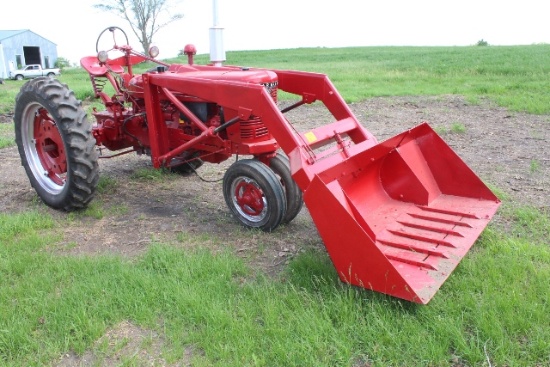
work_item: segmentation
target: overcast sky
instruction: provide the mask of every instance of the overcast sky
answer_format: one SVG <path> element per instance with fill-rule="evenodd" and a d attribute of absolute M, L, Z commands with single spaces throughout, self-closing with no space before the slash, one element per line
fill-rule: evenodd
<path fill-rule="evenodd" d="M 218 0 L 220 24 L 223 28 L 224 47 L 227 51 L 311 47 L 335 47 L 380 45 L 449 46 L 471 45 L 482 39 L 493 45 L 524 45 L 538 43 L 550 43 L 550 4 L 545 0 L 527 0 L 519 1 L 499 0 L 465 0 L 459 1 L 429 0 L 334 0 Z M 117 25 L 130 33 L 129 25 L 123 20 L 95 9 L 91 6 L 101 0 L 27 0 L 20 2 L 13 0 L 3 0 L 0 9 L 0 30 L 29 29 L 57 44 L 59 55 L 77 63 L 82 56 L 94 55 L 97 35 L 108 26 Z M 161 50 L 160 58 L 172 57 L 188 43 L 195 43 L 199 53 L 209 53 L 209 29 L 213 24 L 212 0 L 181 0 L 173 10 L 184 14 L 184 18 L 158 32 L 153 41 Z M 132 40 L 132 47 L 140 49 L 140 45 Z"/>

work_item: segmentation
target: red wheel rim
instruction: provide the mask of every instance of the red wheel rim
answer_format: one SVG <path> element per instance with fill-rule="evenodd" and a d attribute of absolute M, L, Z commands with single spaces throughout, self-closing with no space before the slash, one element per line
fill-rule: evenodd
<path fill-rule="evenodd" d="M 45 109 L 41 108 L 36 116 L 34 120 L 34 137 L 36 150 L 42 166 L 45 171 L 45 175 L 58 185 L 62 185 L 66 182 L 64 175 L 67 171 L 67 160 L 62 137 L 54 120 L 49 115 Z"/>
<path fill-rule="evenodd" d="M 245 181 L 241 181 L 236 185 L 234 195 L 236 202 L 242 211 L 246 214 L 252 216 L 258 216 L 262 214 L 265 208 L 265 204 L 263 198 L 263 193 L 260 188 L 251 183 Z"/>

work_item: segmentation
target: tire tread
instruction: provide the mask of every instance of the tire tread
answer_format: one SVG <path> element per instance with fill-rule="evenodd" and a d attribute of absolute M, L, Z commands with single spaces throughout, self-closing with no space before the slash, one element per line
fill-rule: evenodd
<path fill-rule="evenodd" d="M 95 149 L 95 139 L 91 133 L 92 128 L 82 107 L 81 101 L 77 100 L 74 93 L 66 85 L 51 77 L 39 77 L 31 80 L 24 84 L 16 98 L 16 105 L 14 119 L 15 125 L 16 139 L 22 163 L 33 186 L 41 198 L 46 204 L 55 208 L 70 211 L 85 207 L 94 197 L 99 179 L 98 153 Z M 44 107 L 56 122 L 65 146 L 65 152 L 67 159 L 67 180 L 62 190 L 58 194 L 52 195 L 42 188 L 29 166 L 23 145 L 23 135 L 29 121 L 22 121 L 24 108 L 30 103 L 39 103 Z"/>

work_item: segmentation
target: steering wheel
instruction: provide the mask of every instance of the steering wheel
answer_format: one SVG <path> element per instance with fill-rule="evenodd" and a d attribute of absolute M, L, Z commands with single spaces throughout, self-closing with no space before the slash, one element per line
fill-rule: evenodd
<path fill-rule="evenodd" d="M 108 31 L 112 33 L 113 41 L 114 46 L 110 49 L 104 51 L 110 51 L 114 49 L 118 49 L 119 45 L 117 44 L 116 37 L 116 33 L 119 31 L 123 34 L 125 41 L 124 45 L 129 45 L 129 42 L 127 34 L 119 27 L 115 26 L 111 26 L 103 30 L 99 35 L 96 42 L 96 53 L 100 52 L 99 51 L 99 45 L 100 41 L 104 34 Z"/>

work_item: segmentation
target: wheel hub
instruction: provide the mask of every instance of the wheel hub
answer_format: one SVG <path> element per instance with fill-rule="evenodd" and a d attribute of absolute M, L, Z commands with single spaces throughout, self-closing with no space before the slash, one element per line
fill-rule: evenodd
<path fill-rule="evenodd" d="M 256 222 L 261 220 L 266 215 L 267 205 L 262 191 L 258 186 L 256 182 L 247 178 L 241 178 L 234 183 L 234 202 L 238 211 L 249 220 Z"/>
<path fill-rule="evenodd" d="M 67 161 L 62 138 L 55 122 L 49 116 L 46 110 L 42 108 L 37 112 L 34 122 L 34 142 L 37 154 L 41 164 L 44 170 L 44 174 L 54 182 L 59 185 L 63 185 L 66 178 L 64 175 L 67 171 Z"/>

